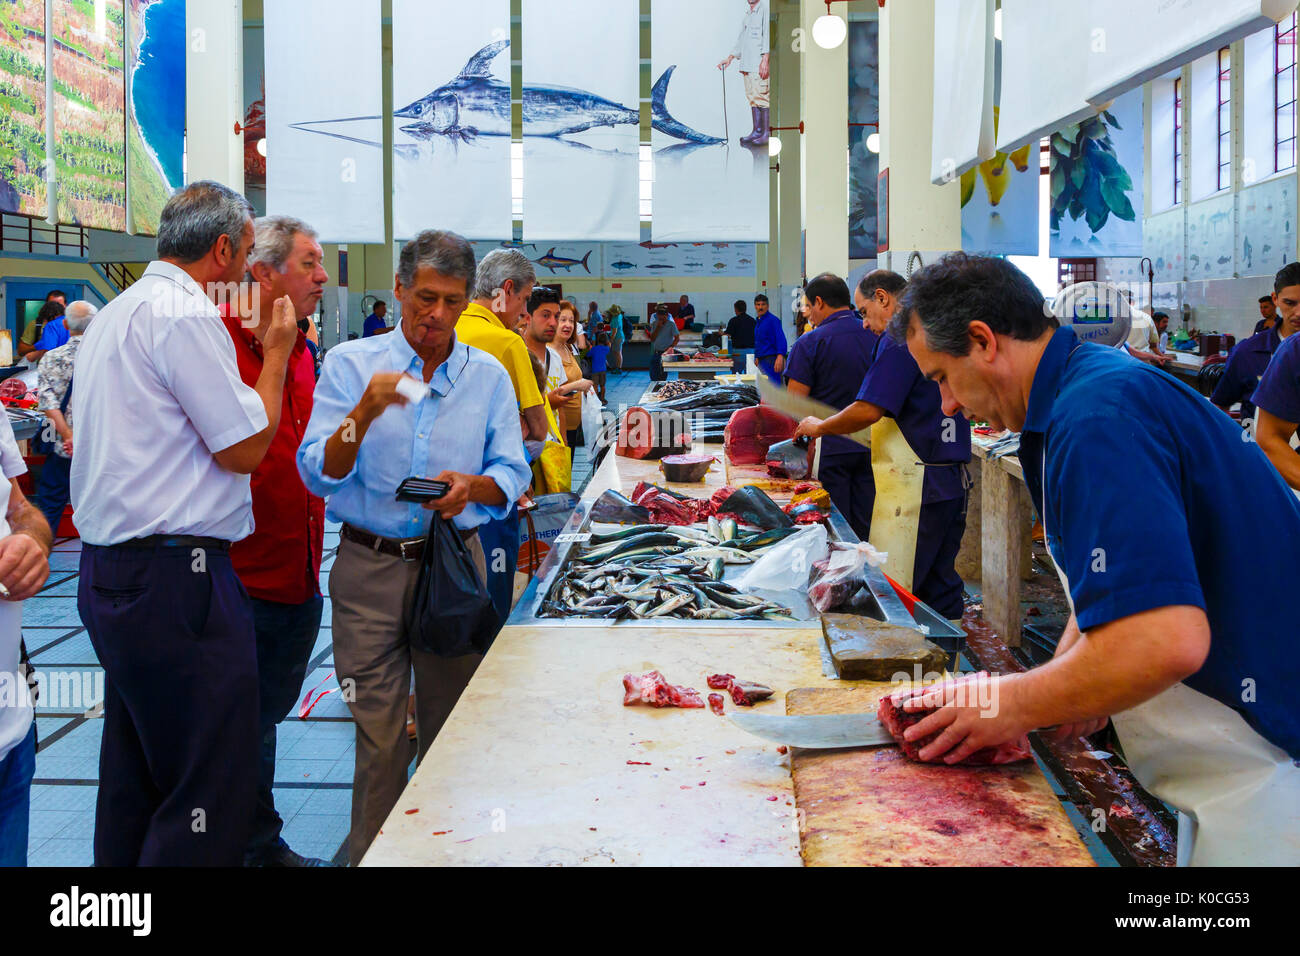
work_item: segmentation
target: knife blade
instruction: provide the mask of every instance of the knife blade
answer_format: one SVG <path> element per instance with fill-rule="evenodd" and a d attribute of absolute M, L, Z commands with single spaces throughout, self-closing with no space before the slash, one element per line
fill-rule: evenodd
<path fill-rule="evenodd" d="M 731 713 L 729 718 L 737 726 L 751 734 L 775 742 L 807 749 L 828 749 L 884 745 L 896 743 L 892 735 L 880 723 L 877 715 L 873 713 L 786 716 L 778 715 Z"/>
<path fill-rule="evenodd" d="M 812 416 L 823 420 L 837 414 L 840 410 L 810 398 L 789 392 L 786 388 L 773 382 L 763 374 L 758 379 L 758 390 L 761 401 L 776 410 L 799 421 L 806 417 Z M 871 447 L 870 439 L 871 429 L 867 428 L 841 437 L 867 448 Z"/>

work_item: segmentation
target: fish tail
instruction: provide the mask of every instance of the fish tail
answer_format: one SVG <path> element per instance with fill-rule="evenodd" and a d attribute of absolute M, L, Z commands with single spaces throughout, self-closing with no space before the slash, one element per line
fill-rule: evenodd
<path fill-rule="evenodd" d="M 672 137 L 689 142 L 704 144 L 723 144 L 723 139 L 705 134 L 681 123 L 671 115 L 666 104 L 666 97 L 671 77 L 676 68 L 674 64 L 668 67 L 655 84 L 652 91 L 652 128 Z"/>
<path fill-rule="evenodd" d="M 590 250 L 584 257 L 581 263 L 583 266 L 585 271 L 590 275 L 590 270 L 588 265 L 588 261 L 590 257 L 591 253 Z"/>

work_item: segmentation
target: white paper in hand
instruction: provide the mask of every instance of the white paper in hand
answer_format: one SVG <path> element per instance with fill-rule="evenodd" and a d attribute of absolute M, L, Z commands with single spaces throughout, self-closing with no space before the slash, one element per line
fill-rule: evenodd
<path fill-rule="evenodd" d="M 428 386 L 408 376 L 403 376 L 394 387 L 398 394 L 405 398 L 412 404 L 417 404 L 429 397 L 430 391 Z"/>

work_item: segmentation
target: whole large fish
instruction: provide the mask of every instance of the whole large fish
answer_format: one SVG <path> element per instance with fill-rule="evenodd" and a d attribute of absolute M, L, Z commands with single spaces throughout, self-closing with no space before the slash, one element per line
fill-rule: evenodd
<path fill-rule="evenodd" d="M 512 130 L 510 85 L 496 78 L 491 71 L 492 61 L 510 45 L 508 40 L 500 40 L 480 49 L 454 79 L 393 113 L 396 117 L 412 121 L 401 128 L 412 135 L 444 135 L 468 139 L 476 135 L 511 136 Z M 558 137 L 599 127 L 640 124 L 640 112 L 585 90 L 545 85 L 525 85 L 522 92 L 523 128 L 525 135 Z M 665 134 L 691 143 L 716 144 L 724 141 L 681 124 L 666 109 L 666 94 L 674 67 L 667 68 L 652 90 L 652 128 Z"/>

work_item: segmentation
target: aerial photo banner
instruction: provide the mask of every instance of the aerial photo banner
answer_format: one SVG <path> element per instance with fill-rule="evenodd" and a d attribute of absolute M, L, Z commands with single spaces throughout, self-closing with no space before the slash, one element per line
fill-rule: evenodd
<path fill-rule="evenodd" d="M 637 240 L 640 234 L 639 199 L 640 102 L 639 97 L 639 0 L 522 0 L 523 61 L 523 230 L 525 239 Z"/>
<path fill-rule="evenodd" d="M 503 239 L 512 235 L 511 161 L 510 0 L 393 0 L 393 81 L 394 115 L 393 196 L 395 238 L 405 240 L 428 228 L 450 229 L 472 239 Z"/>
<path fill-rule="evenodd" d="M 185 0 L 127 0 L 127 88 L 128 92 L 127 127 L 127 197 L 133 233 L 156 236 L 161 212 L 169 196 L 184 185 L 183 171 L 186 95 L 186 19 Z"/>
<path fill-rule="evenodd" d="M 42 217 L 48 215 L 44 165 L 46 160 L 45 17 L 45 0 L 17 0 L 10 4 L 0 4 L 0 84 L 7 107 L 0 113 L 0 211 Z"/>
<path fill-rule="evenodd" d="M 308 17 L 299 0 L 264 0 L 265 39 L 267 214 L 297 216 L 316 228 L 322 242 L 383 242 L 384 234 L 382 103 L 382 49 L 380 0 L 313 0 Z"/>
<path fill-rule="evenodd" d="M 765 127 L 770 125 L 770 95 L 774 80 L 771 69 L 768 0 L 701 3 L 697 0 L 653 0 L 652 109 L 654 176 L 652 235 L 655 241 L 768 241 L 769 229 L 769 147 Z"/>

